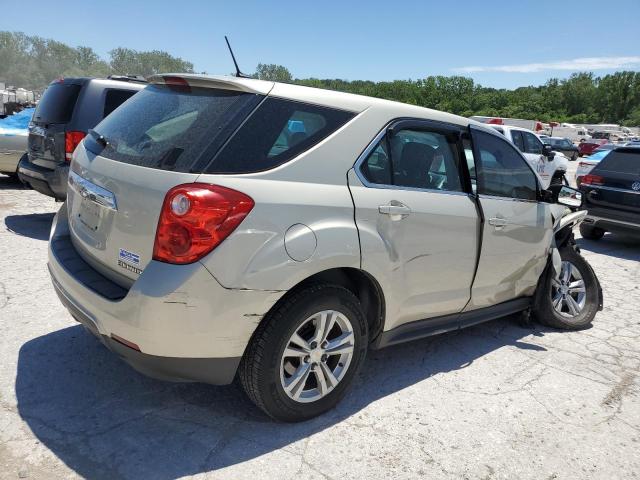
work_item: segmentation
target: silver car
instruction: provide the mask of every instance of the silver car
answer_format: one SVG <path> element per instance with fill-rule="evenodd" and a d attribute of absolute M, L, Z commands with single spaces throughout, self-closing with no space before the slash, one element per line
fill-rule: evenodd
<path fill-rule="evenodd" d="M 596 275 L 576 250 L 571 229 L 585 214 L 568 210 L 580 205 L 579 193 L 564 186 L 546 191 L 520 152 L 500 134 L 466 118 L 418 107 L 367 97 L 243 78 L 188 75 L 161 75 L 90 131 L 73 155 L 67 200 L 54 220 L 49 247 L 49 268 L 57 294 L 74 317 L 111 349 L 140 371 L 160 379 L 228 384 L 237 376 L 250 398 L 269 415 L 283 421 L 300 421 L 322 413 L 337 404 L 363 363 L 368 348 L 379 348 L 517 313 L 532 311 L 539 320 L 555 327 L 573 329 L 588 327 L 603 301 Z"/>

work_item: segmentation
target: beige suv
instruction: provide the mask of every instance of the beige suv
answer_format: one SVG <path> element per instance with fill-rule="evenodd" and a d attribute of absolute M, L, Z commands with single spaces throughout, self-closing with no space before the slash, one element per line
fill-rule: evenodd
<path fill-rule="evenodd" d="M 540 321 L 571 330 L 589 325 L 603 301 L 596 276 L 576 250 L 571 229 L 585 213 L 566 213 L 580 204 L 579 193 L 564 186 L 545 191 L 521 153 L 499 133 L 467 119 L 436 111 L 373 98 L 243 78 L 188 75 L 153 76 L 149 85 L 90 131 L 73 155 L 67 200 L 55 219 L 50 241 L 49 268 L 57 294 L 74 317 L 137 370 L 161 379 L 228 384 L 237 376 L 251 399 L 270 416 L 283 421 L 300 421 L 320 414 L 338 403 L 361 366 L 368 348 L 379 348 L 533 309 Z"/>

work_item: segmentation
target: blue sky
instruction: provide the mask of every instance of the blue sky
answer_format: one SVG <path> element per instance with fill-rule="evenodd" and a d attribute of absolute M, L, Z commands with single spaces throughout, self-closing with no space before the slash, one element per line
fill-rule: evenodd
<path fill-rule="evenodd" d="M 16 22 L 17 15 L 1 15 L 0 30 L 14 30 L 59 40 L 74 46 L 91 46 L 102 56 L 117 45 L 140 50 L 160 49 L 193 62 L 196 70 L 211 73 L 229 73 L 233 69 L 222 36 L 229 35 L 241 68 L 250 74 L 258 62 L 283 64 L 297 77 L 308 77 L 381 80 L 420 78 L 430 75 L 463 74 L 486 86 L 513 88 L 518 86 L 543 84 L 550 77 L 567 77 L 574 70 L 592 70 L 599 75 L 622 69 L 640 70 L 640 0 L 618 0 L 612 3 L 586 0 L 438 1 L 327 1 L 316 2 L 294 1 L 263 2 L 248 0 L 233 2 L 197 1 L 103 0 L 99 2 L 68 0 L 58 2 L 30 0 L 28 8 L 18 7 L 15 1 L 0 0 L 0 9 L 17 8 L 28 22 Z"/>

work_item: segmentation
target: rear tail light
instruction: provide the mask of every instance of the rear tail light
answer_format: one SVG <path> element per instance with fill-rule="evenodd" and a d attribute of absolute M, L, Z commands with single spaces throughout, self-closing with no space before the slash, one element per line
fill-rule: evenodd
<path fill-rule="evenodd" d="M 175 264 L 185 264 L 195 262 L 210 252 L 235 230 L 253 208 L 254 200 L 243 193 L 221 186 L 198 183 L 177 185 L 165 195 L 156 233 L 153 255 L 154 260 Z"/>
<path fill-rule="evenodd" d="M 605 181 L 604 177 L 597 175 L 591 175 L 589 174 L 582 177 L 581 185 L 602 185 L 606 182 Z"/>
<path fill-rule="evenodd" d="M 67 162 L 71 162 L 73 152 L 78 145 L 83 139 L 86 135 L 86 133 L 81 131 L 65 131 L 65 159 Z"/>

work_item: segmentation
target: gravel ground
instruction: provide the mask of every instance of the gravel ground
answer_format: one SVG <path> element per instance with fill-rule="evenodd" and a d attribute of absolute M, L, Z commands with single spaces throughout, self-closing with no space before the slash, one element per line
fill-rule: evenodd
<path fill-rule="evenodd" d="M 604 288 L 605 307 L 590 330 L 568 334 L 537 326 L 525 329 L 512 319 L 503 319 L 466 330 L 371 353 L 355 385 L 339 407 L 325 416 L 300 425 L 275 424 L 254 408 L 236 387 L 165 383 L 142 377 L 119 360 L 74 322 L 55 296 L 46 267 L 46 239 L 57 204 L 0 176 L 0 317 L 3 333 L 0 339 L 0 478 L 143 478 L 172 479 L 186 476 L 235 479 L 285 478 L 347 479 L 408 478 L 631 479 L 640 477 L 640 393 L 638 376 L 640 364 L 640 245 L 634 240 L 608 235 L 599 243 L 580 240 L 584 254 L 597 272 Z"/>

